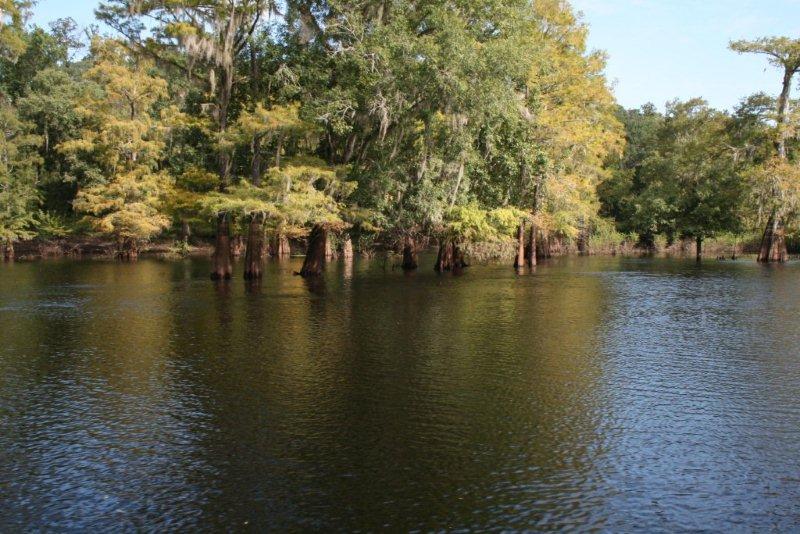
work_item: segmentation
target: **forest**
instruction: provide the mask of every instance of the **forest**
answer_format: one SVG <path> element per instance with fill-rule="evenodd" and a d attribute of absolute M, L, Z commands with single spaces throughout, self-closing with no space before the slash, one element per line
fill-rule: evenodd
<path fill-rule="evenodd" d="M 627 110 L 617 105 L 605 73 L 605 54 L 587 47 L 588 26 L 565 0 L 205 0 L 106 0 L 96 10 L 97 25 L 83 30 L 71 19 L 55 20 L 46 29 L 29 24 L 30 0 L 0 0 L 0 123 L 0 240 L 4 257 L 11 260 L 22 243 L 93 239 L 112 244 L 114 256 L 131 261 L 150 243 L 162 240 L 183 253 L 202 242 L 213 246 L 213 279 L 231 278 L 233 257 L 243 256 L 245 278 L 260 278 L 265 257 L 289 255 L 292 245 L 305 253 L 302 276 L 319 275 L 327 258 L 384 250 L 397 254 L 404 270 L 419 268 L 418 251 L 437 246 L 436 270 L 460 272 L 469 257 L 504 257 L 521 269 L 553 254 L 615 252 L 630 246 L 647 253 L 690 242 L 699 259 L 708 240 L 732 243 L 732 254 L 753 252 L 761 262 L 785 261 L 794 243 L 800 199 L 797 132 L 799 116 L 790 92 L 800 65 L 800 40 L 780 37 L 731 42 L 730 53 L 757 54 L 776 69 L 775 87 L 743 98 L 734 111 L 715 110 L 700 98 L 667 103 L 664 113 L 652 105 Z"/>

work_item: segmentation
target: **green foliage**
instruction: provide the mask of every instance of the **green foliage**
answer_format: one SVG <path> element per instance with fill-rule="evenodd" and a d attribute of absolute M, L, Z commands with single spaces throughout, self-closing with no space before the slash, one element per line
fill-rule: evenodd
<path fill-rule="evenodd" d="M 270 169 L 261 186 L 255 186 L 243 180 L 222 192 L 216 191 L 204 195 L 201 201 L 203 214 L 208 218 L 213 218 L 219 213 L 228 213 L 237 218 L 262 217 L 267 225 L 286 235 L 298 236 L 305 234 L 305 229 L 316 224 L 322 224 L 331 229 L 340 230 L 350 226 L 344 218 L 344 202 L 354 189 L 355 184 L 342 181 L 337 174 L 336 170 L 313 158 L 304 158 L 288 162 L 284 167 Z M 350 210 L 350 215 L 357 215 L 357 210 Z"/>
<path fill-rule="evenodd" d="M 231 215 L 238 232 L 251 216 L 262 218 L 270 231 L 301 237 L 316 223 L 335 231 L 351 228 L 360 241 L 395 242 L 403 236 L 445 236 L 466 244 L 484 241 L 503 249 L 522 221 L 558 238 L 618 242 L 635 233 L 644 241 L 742 232 L 773 212 L 789 218 L 798 212 L 796 159 L 798 118 L 786 87 L 777 99 L 761 93 L 745 100 L 731 115 L 712 110 L 703 101 L 673 102 L 663 115 L 652 106 L 627 111 L 617 107 L 604 74 L 606 56 L 587 47 L 588 27 L 564 0 L 524 2 L 514 0 L 353 2 L 349 0 L 234 0 L 193 1 L 105 0 L 97 10 L 99 20 L 114 29 L 120 40 L 96 39 L 85 58 L 74 62 L 76 24 L 59 20 L 48 29 L 24 26 L 29 1 L 0 0 L 0 85 L 7 157 L 0 172 L 3 239 L 58 237 L 75 227 L 66 221 L 76 211 L 98 232 L 124 242 L 153 239 L 172 227 L 188 225 L 203 236 L 221 212 Z M 795 39 L 772 38 L 730 44 L 737 53 L 760 53 L 792 75 L 800 68 L 800 49 Z"/>
<path fill-rule="evenodd" d="M 35 216 L 35 225 L 37 237 L 48 239 L 54 239 L 66 237 L 72 233 L 74 226 L 63 216 L 54 213 L 39 211 Z"/>
<path fill-rule="evenodd" d="M 28 11 L 31 7 L 33 2 L 29 0 L 0 0 L 0 56 L 12 62 L 17 60 L 21 54 L 25 51 L 26 46 L 24 28 L 24 22 Z"/>
<path fill-rule="evenodd" d="M 150 74 L 150 64 L 140 59 L 131 57 L 123 46 L 117 42 L 96 40 L 93 44 L 94 65 L 83 75 L 87 84 L 78 100 L 78 113 L 84 118 L 84 126 L 79 137 L 62 143 L 58 149 L 71 158 L 88 160 L 93 171 L 73 203 L 75 210 L 86 215 L 96 231 L 127 243 L 150 239 L 169 226 L 170 219 L 161 211 L 162 201 L 171 183 L 171 179 L 165 172 L 158 170 L 157 165 L 164 149 L 165 124 L 155 114 L 154 105 L 167 96 L 165 80 Z"/>
<path fill-rule="evenodd" d="M 742 176 L 736 141 L 731 134 L 736 131 L 736 119 L 709 108 L 703 100 L 696 99 L 685 102 L 676 101 L 668 104 L 666 114 L 662 116 L 651 107 L 622 113 L 628 131 L 629 145 L 611 177 L 600 189 L 606 214 L 615 217 L 619 231 L 639 233 L 644 243 L 651 243 L 656 234 L 665 234 L 671 237 L 710 237 L 722 231 L 738 231 L 745 220 L 744 203 L 746 184 Z"/>
<path fill-rule="evenodd" d="M 753 53 L 766 55 L 770 63 L 775 66 L 795 72 L 800 68 L 800 39 L 793 39 L 786 37 L 763 37 L 751 41 L 743 40 L 735 41 L 730 43 L 730 48 L 737 53 Z"/>
<path fill-rule="evenodd" d="M 499 241 L 511 238 L 522 220 L 529 216 L 523 211 L 510 207 L 491 210 L 482 209 L 479 205 L 472 203 L 464 206 L 454 206 L 446 211 L 443 228 L 441 234 L 445 237 L 463 243 L 486 241 Z"/>
<path fill-rule="evenodd" d="M 16 111 L 6 100 L 0 100 L 0 242 L 11 242 L 34 237 L 35 216 L 39 198 L 36 188 L 36 167 L 40 161 L 35 149 L 39 142 L 38 137 L 30 133 L 31 125 L 21 120 Z"/>

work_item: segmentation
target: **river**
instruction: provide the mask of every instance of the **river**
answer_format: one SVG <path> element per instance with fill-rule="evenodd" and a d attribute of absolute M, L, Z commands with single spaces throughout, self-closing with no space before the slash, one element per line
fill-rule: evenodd
<path fill-rule="evenodd" d="M 409 276 L 379 260 L 331 264 L 324 278 L 313 284 L 293 275 L 300 261 L 268 263 L 262 284 L 248 287 L 240 278 L 219 286 L 208 280 L 209 262 L 143 259 L 134 264 L 68 260 L 0 264 L 0 530 L 441 530 L 562 529 L 630 531 L 797 529 L 800 524 L 800 264 L 766 267 L 747 261 L 702 263 L 678 259 L 574 258 L 553 260 L 520 277 L 508 266 L 473 266 L 461 277 L 434 274 L 429 256 L 420 271 Z"/>

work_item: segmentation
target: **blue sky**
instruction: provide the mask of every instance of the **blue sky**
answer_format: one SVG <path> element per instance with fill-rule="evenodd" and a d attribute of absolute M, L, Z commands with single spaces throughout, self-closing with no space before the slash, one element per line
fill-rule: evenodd
<path fill-rule="evenodd" d="M 674 98 L 704 97 L 715 107 L 730 109 L 743 97 L 757 91 L 777 92 L 780 76 L 763 58 L 740 56 L 726 50 L 730 39 L 749 38 L 766 35 L 783 35 L 800 37 L 800 0 L 572 0 L 572 4 L 585 15 L 585 19 L 590 25 L 590 47 L 605 50 L 609 55 L 608 74 L 619 102 L 626 107 L 635 107 L 650 101 L 661 107 L 665 102 Z M 97 0 L 40 0 L 35 12 L 34 21 L 40 24 L 59 17 L 71 16 L 83 25 L 91 23 Z"/>

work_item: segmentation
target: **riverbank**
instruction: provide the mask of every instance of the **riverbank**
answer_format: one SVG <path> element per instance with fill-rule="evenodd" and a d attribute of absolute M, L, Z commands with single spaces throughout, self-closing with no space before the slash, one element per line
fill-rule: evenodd
<path fill-rule="evenodd" d="M 116 243 L 110 240 L 100 238 L 80 237 L 73 237 L 60 239 L 48 240 L 39 239 L 20 241 L 14 244 L 15 259 L 22 260 L 69 257 L 113 257 L 116 252 Z M 186 245 L 178 241 L 170 240 L 159 240 L 141 244 L 140 254 L 144 255 L 209 256 L 213 251 L 213 245 L 210 241 L 198 240 Z"/>
<path fill-rule="evenodd" d="M 696 255 L 696 245 L 693 239 L 677 240 L 668 245 L 665 238 L 658 236 L 651 247 L 645 247 L 629 236 L 591 237 L 584 243 L 553 237 L 540 252 L 540 257 L 555 257 L 575 255 L 606 256 L 627 256 L 660 255 L 687 257 Z M 38 239 L 15 242 L 15 260 L 74 257 L 113 257 L 116 252 L 116 242 L 107 239 L 80 236 L 58 239 Z M 138 254 L 146 256 L 207 257 L 212 256 L 214 246 L 212 238 L 194 238 L 187 243 L 172 239 L 161 239 L 142 244 Z M 759 238 L 753 234 L 742 237 L 728 235 L 706 239 L 703 243 L 703 257 L 709 259 L 731 259 L 758 254 Z M 497 242 L 472 243 L 464 246 L 466 257 L 473 262 L 512 261 L 516 252 L 516 243 L 512 240 Z M 388 251 L 391 256 L 395 251 L 390 247 L 372 243 L 370 247 L 356 248 L 356 252 L 366 256 Z M 291 255 L 304 255 L 306 250 L 305 240 L 291 240 Z M 240 240 L 232 239 L 232 252 L 235 257 L 244 256 L 244 243 Z M 800 253 L 796 244 L 790 241 L 789 251 L 793 257 Z M 436 249 L 436 240 L 428 240 L 426 249 Z M 332 248 L 335 254 L 336 244 Z"/>

